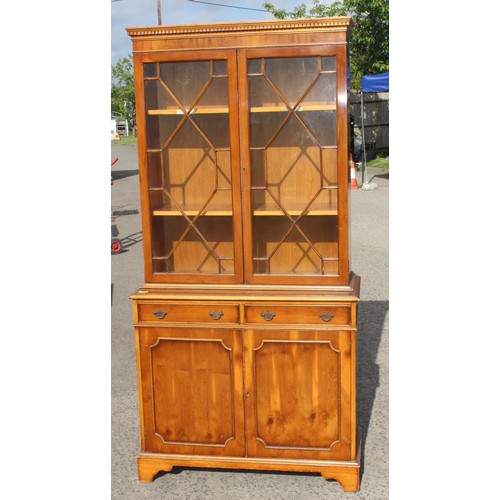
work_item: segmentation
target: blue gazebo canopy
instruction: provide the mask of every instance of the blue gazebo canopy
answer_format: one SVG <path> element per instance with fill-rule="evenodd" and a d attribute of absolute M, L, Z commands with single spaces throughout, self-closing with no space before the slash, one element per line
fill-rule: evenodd
<path fill-rule="evenodd" d="M 362 76 L 361 81 L 361 109 L 362 131 L 363 161 L 362 177 L 363 186 L 366 182 L 366 155 L 365 136 L 364 113 L 364 107 L 363 94 L 367 92 L 385 92 L 389 91 L 389 71 L 378 74 Z"/>
<path fill-rule="evenodd" d="M 362 92 L 380 92 L 389 91 L 389 71 L 383 73 L 372 75 L 362 76 L 361 83 L 362 88 Z"/>

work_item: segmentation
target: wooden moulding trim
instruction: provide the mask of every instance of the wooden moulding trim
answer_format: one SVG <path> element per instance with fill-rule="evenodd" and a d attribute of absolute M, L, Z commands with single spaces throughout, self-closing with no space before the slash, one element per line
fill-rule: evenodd
<path fill-rule="evenodd" d="M 298 294 L 294 295 L 268 295 L 256 293 L 249 295 L 231 295 L 215 292 L 209 295 L 198 294 L 187 291 L 149 290 L 142 289 L 128 297 L 134 301 L 165 301 L 174 302 L 181 301 L 185 302 L 196 301 L 201 301 L 222 302 L 224 304 L 228 301 L 232 301 L 237 300 L 243 304 L 252 305 L 252 303 L 268 303 L 272 302 L 275 306 L 282 302 L 285 305 L 305 305 L 318 303 L 319 305 L 336 303 L 338 306 L 341 303 L 349 304 L 359 302 L 359 297 L 348 295 L 318 295 L 314 296 Z M 342 326 L 342 329 L 350 329 L 349 325 Z"/>
<path fill-rule="evenodd" d="M 275 285 L 221 284 L 154 283 L 148 282 L 144 284 L 128 298 L 133 300 L 176 299 L 182 298 L 188 300 L 194 299 L 205 300 L 209 297 L 213 300 L 248 300 L 252 301 L 257 300 L 295 301 L 316 302 L 320 301 L 356 302 L 360 301 L 360 277 L 351 271 L 349 285 Z"/>
<path fill-rule="evenodd" d="M 138 462 L 152 460 L 171 462 L 173 466 L 187 466 L 217 468 L 234 468 L 235 465 L 240 468 L 255 469 L 260 469 L 264 468 L 278 470 L 303 471 L 318 469 L 328 469 L 334 467 L 342 467 L 358 469 L 360 466 L 360 456 L 359 449 L 355 460 L 343 460 L 299 459 L 247 457 L 233 457 L 197 455 L 186 455 L 168 454 L 149 452 L 142 452 L 137 455 Z"/>
<path fill-rule="evenodd" d="M 339 29 L 346 30 L 350 25 L 351 17 L 343 16 L 341 17 L 319 18 L 309 18 L 281 21 L 271 20 L 271 21 L 205 24 L 171 25 L 132 27 L 127 27 L 126 31 L 132 38 L 141 37 L 161 36 L 172 35 L 192 35 L 200 34 L 202 35 L 220 33 L 220 34 L 235 33 L 250 33 L 280 30 L 288 31 L 308 29 Z"/>
<path fill-rule="evenodd" d="M 304 459 L 267 458 L 253 457 L 236 457 L 193 455 L 185 455 L 154 453 L 143 451 L 137 455 L 137 463 L 140 481 L 153 481 L 156 474 L 161 471 L 171 471 L 174 466 L 185 467 L 229 468 L 253 470 L 267 470 L 305 472 L 320 472 L 325 479 L 336 479 L 346 491 L 359 491 L 359 477 L 361 466 L 361 433 L 358 429 L 357 451 L 354 460 L 326 460 Z"/>

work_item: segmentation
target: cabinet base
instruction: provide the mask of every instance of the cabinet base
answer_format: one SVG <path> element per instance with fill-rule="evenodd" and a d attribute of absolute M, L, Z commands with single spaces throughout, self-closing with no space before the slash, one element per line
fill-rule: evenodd
<path fill-rule="evenodd" d="M 194 467 L 249 470 L 265 470 L 320 473 L 326 479 L 334 479 L 340 483 L 345 492 L 354 492 L 359 490 L 359 486 L 361 455 L 361 433 L 358 433 L 358 439 L 356 459 L 352 461 L 337 461 L 290 459 L 273 459 L 251 458 L 206 456 L 196 455 L 173 455 L 158 453 L 140 453 L 137 458 L 139 480 L 145 482 L 151 482 L 159 471 L 169 472 L 174 467 Z"/>

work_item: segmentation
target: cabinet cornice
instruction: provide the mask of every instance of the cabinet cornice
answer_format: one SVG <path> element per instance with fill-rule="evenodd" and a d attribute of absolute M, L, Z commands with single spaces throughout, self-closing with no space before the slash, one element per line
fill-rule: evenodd
<path fill-rule="evenodd" d="M 226 34 L 235 33 L 256 33 L 270 31 L 287 31 L 306 30 L 310 31 L 333 30 L 344 31 L 350 28 L 351 18 L 346 16 L 345 17 L 325 18 L 305 18 L 289 20 L 276 20 L 256 22 L 223 23 L 211 24 L 177 25 L 130 27 L 126 28 L 127 32 L 133 39 L 147 37 L 189 35 Z"/>

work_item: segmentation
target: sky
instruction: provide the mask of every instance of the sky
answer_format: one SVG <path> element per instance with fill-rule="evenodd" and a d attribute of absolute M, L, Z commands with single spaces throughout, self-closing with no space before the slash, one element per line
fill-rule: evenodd
<path fill-rule="evenodd" d="M 213 22 L 226 22 L 250 20 L 268 20 L 273 19 L 272 15 L 264 10 L 262 6 L 265 0 L 206 0 L 206 2 L 230 5 L 234 7 L 226 7 L 195 2 L 187 0 L 161 0 L 161 14 L 162 24 L 179 24 Z M 111 63 L 115 64 L 117 60 L 130 54 L 132 50 L 131 41 L 125 30 L 125 27 L 158 25 L 157 0 L 120 0 L 111 2 Z M 277 8 L 286 8 L 290 10 L 301 3 L 311 4 L 302 0 L 295 2 L 288 2 L 284 0 L 270 1 Z M 261 9 L 259 11 L 248 9 Z"/>

